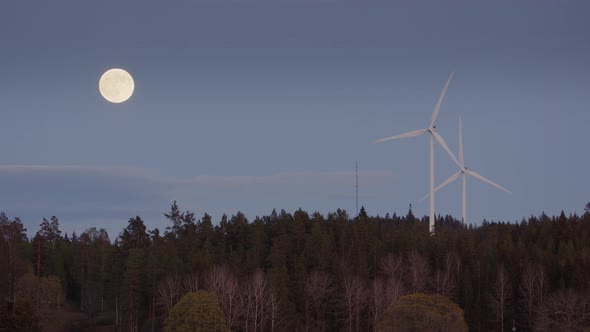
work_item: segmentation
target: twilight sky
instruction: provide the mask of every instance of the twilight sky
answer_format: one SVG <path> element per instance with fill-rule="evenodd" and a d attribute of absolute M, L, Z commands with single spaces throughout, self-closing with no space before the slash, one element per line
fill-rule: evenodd
<path fill-rule="evenodd" d="M 590 113 L 590 4 L 586 1 L 294 1 L 145 1 L 1 1 L 0 5 L 0 209 L 10 217 L 20 216 L 32 235 L 43 217 L 58 216 L 64 230 L 80 232 L 91 226 L 106 227 L 113 239 L 132 216 L 141 215 L 149 228 L 165 226 L 163 214 L 175 198 L 183 210 L 212 214 L 215 221 L 241 210 L 251 220 L 276 208 L 292 212 L 298 208 L 325 213 L 341 208 L 354 213 L 355 160 L 359 163 L 359 199 L 370 214 L 406 213 L 410 202 L 416 215 L 428 215 L 428 203 L 417 200 L 428 191 L 428 140 L 425 136 L 373 145 L 375 139 L 426 127 L 449 72 L 456 71 L 438 116 L 438 130 L 456 154 L 458 145 L 458 120 L 462 117 L 466 166 L 513 191 L 509 195 L 469 177 L 467 185 L 468 222 L 478 224 L 483 220 L 517 221 L 531 215 L 581 212 L 590 198 L 589 167 Z M 136 86 L 133 98 L 122 104 L 108 104 L 97 91 L 100 75 L 111 67 L 123 67 L 133 75 Z M 461 218 L 460 182 L 456 182 L 436 195 L 436 212 Z M 438 145 L 435 152 L 436 184 L 457 170 Z"/>

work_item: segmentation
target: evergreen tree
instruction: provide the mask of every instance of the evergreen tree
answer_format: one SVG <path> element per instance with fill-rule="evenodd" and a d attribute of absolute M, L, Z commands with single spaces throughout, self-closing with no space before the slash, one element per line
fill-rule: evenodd
<path fill-rule="evenodd" d="M 132 330 L 142 327 L 143 319 L 149 315 L 144 311 L 147 300 L 148 294 L 145 288 L 145 261 L 146 251 L 150 244 L 150 239 L 142 219 L 138 216 L 129 219 L 128 225 L 120 236 L 121 256 L 120 262 L 122 270 L 124 273 L 122 293 L 125 294 L 121 297 L 125 300 L 125 315 L 122 321 L 125 324 Z"/>
<path fill-rule="evenodd" d="M 132 248 L 146 248 L 149 244 L 149 236 L 146 230 L 143 220 L 138 216 L 134 218 L 130 218 L 128 222 L 128 226 L 124 229 L 121 235 L 121 244 L 124 251 L 128 250 Z"/>
<path fill-rule="evenodd" d="M 211 216 L 205 213 L 201 219 L 197 224 L 197 232 L 196 232 L 198 248 L 198 261 L 197 265 L 199 270 L 207 270 L 211 268 L 213 264 L 215 257 L 215 247 L 216 241 L 215 234 L 215 230 L 213 226 Z"/>
<path fill-rule="evenodd" d="M 179 237 L 181 232 L 182 226 L 184 219 L 184 214 L 180 212 L 180 210 L 177 204 L 176 199 L 172 204 L 170 212 L 163 214 L 172 224 L 171 226 L 167 226 L 166 229 L 165 235 L 171 234 L 175 237 Z"/>
<path fill-rule="evenodd" d="M 2 257 L 6 251 L 7 259 L 6 259 L 8 267 L 1 269 L 4 271 L 3 274 L 7 279 L 7 286 L 6 297 L 8 306 L 7 309 L 7 315 L 10 319 L 14 317 L 14 306 L 16 302 L 16 281 L 24 271 L 22 264 L 23 260 L 24 248 L 27 242 L 26 234 L 26 230 L 18 217 L 11 221 L 7 217 L 4 212 L 0 212 L 0 238 L 3 243 L 3 248 L 7 250 L 2 252 Z"/>

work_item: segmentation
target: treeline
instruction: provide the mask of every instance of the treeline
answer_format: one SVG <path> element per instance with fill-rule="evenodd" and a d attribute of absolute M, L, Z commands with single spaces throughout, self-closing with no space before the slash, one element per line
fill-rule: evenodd
<path fill-rule="evenodd" d="M 35 236 L 29 239 L 21 221 L 0 213 L 0 294 L 5 301 L 0 314 L 4 323 L 18 321 L 18 316 L 37 317 L 38 325 L 48 329 L 65 329 L 69 317 L 65 312 L 78 311 L 92 324 L 117 325 L 121 331 L 161 331 L 170 308 L 186 293 L 204 289 L 218 295 L 229 329 L 239 331 L 363 331 L 376 330 L 387 308 L 404 295 L 415 293 L 440 293 L 463 307 L 465 320 L 472 331 L 509 330 L 515 325 L 518 331 L 578 331 L 590 325 L 590 214 L 531 217 L 519 223 L 484 222 L 478 227 L 462 227 L 459 221 L 449 216 L 436 218 L 436 236 L 429 235 L 427 218 L 416 218 L 410 210 L 406 215 L 368 216 L 364 209 L 353 219 L 342 209 L 325 215 L 298 210 L 291 214 L 281 210 L 250 221 L 241 213 L 213 222 L 208 213 L 197 219 L 190 211 L 182 212 L 175 202 L 165 216 L 169 223 L 165 230 L 147 230 L 141 217 L 130 218 L 126 228 L 113 240 L 104 229 L 91 228 L 80 234 L 62 234 L 57 217 L 43 220 Z M 30 319 L 26 321 L 35 329 L 36 319 Z"/>

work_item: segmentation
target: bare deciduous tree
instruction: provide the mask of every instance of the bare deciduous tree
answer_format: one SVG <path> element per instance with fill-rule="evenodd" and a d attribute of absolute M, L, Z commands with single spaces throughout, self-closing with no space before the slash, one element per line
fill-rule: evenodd
<path fill-rule="evenodd" d="M 396 302 L 399 298 L 405 294 L 405 289 L 403 284 L 404 270 L 402 257 L 392 253 L 390 253 L 381 260 L 380 268 L 385 278 L 385 308 Z"/>
<path fill-rule="evenodd" d="M 185 293 L 191 292 L 195 292 L 199 291 L 200 281 L 198 273 L 191 273 L 191 274 L 185 277 L 183 284 Z"/>
<path fill-rule="evenodd" d="M 424 257 L 415 250 L 409 253 L 408 260 L 408 274 L 409 290 L 413 293 L 422 293 L 426 291 L 426 287 L 428 284 L 430 272 L 430 266 Z"/>
<path fill-rule="evenodd" d="M 175 277 L 169 277 L 164 280 L 158 284 L 156 291 L 160 304 L 163 306 L 163 315 L 167 316 L 172 307 L 174 306 L 178 299 L 180 295 L 180 287 L 178 281 Z"/>
<path fill-rule="evenodd" d="M 451 299 L 455 299 L 456 292 L 458 285 L 458 277 L 460 272 L 461 266 L 460 258 L 456 255 L 448 252 L 445 256 L 444 264 L 442 269 L 436 271 L 434 275 L 434 284 L 436 293 L 447 297 Z"/>
<path fill-rule="evenodd" d="M 557 332 L 568 331 L 584 331 L 590 322 L 590 298 L 585 294 L 580 294 L 571 289 L 558 292 L 547 297 L 541 307 L 537 316 L 537 323 L 534 330 L 541 331 L 553 331 Z"/>
<path fill-rule="evenodd" d="M 270 330 L 272 332 L 274 332 L 276 328 L 281 322 L 282 321 L 279 317 L 279 310 L 280 302 L 272 290 L 269 296 L 269 308 L 270 320 L 269 324 Z"/>
<path fill-rule="evenodd" d="M 267 315 L 268 304 L 269 300 L 267 282 L 266 276 L 262 270 L 258 269 L 248 279 L 244 287 L 244 293 L 242 299 L 242 307 L 245 317 L 246 331 L 253 331 L 255 332 L 265 330 L 266 323 L 268 319 L 266 315 Z"/>
<path fill-rule="evenodd" d="M 390 253 L 383 257 L 380 264 L 380 268 L 387 279 L 396 278 L 402 279 L 403 270 L 403 266 L 402 257 L 399 256 L 393 253 Z"/>
<path fill-rule="evenodd" d="M 490 300 L 492 309 L 495 317 L 500 325 L 500 330 L 504 332 L 504 321 L 507 303 L 510 297 L 510 289 L 511 287 L 508 274 L 503 265 L 500 265 L 498 268 L 496 280 L 491 291 L 491 296 Z"/>
<path fill-rule="evenodd" d="M 360 331 L 360 316 L 365 306 L 367 290 L 365 285 L 358 275 L 345 274 L 343 285 L 344 289 L 343 298 L 346 310 L 346 322 L 348 331 Z"/>
<path fill-rule="evenodd" d="M 538 300 L 540 291 L 539 277 L 538 273 L 543 270 L 535 267 L 531 264 L 527 264 L 524 268 L 521 274 L 521 282 L 519 288 L 519 293 L 521 297 L 522 305 L 526 313 L 526 321 L 528 326 L 532 328 L 533 322 L 533 316 L 535 307 Z"/>
<path fill-rule="evenodd" d="M 382 278 L 375 278 L 371 284 L 371 299 L 369 308 L 371 319 L 371 324 L 373 328 L 373 331 L 377 331 L 379 322 L 382 318 L 382 314 L 387 306 L 387 296 L 385 292 L 385 288 L 387 284 Z"/>
<path fill-rule="evenodd" d="M 235 330 L 239 315 L 239 307 L 240 287 L 237 279 L 227 266 L 223 265 L 224 266 L 215 266 L 211 271 L 208 276 L 206 284 L 207 285 L 207 289 L 217 295 L 221 302 L 228 326 L 231 330 Z"/>

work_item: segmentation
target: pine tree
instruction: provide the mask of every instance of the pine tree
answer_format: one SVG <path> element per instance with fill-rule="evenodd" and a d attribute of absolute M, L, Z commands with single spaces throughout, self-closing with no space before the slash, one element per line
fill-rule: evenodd
<path fill-rule="evenodd" d="M 27 240 L 26 235 L 26 230 L 18 217 L 11 221 L 7 217 L 4 212 L 0 212 L 0 236 L 6 245 L 8 253 L 8 266 L 4 273 L 7 273 L 8 277 L 8 292 L 7 301 L 9 305 L 7 316 L 10 318 L 14 318 L 14 312 L 13 308 L 16 303 L 16 281 L 22 271 L 19 271 L 18 266 L 23 254 L 24 246 Z"/>
<path fill-rule="evenodd" d="M 196 232 L 198 247 L 198 266 L 199 270 L 206 270 L 210 269 L 213 265 L 214 255 L 214 249 L 215 231 L 211 220 L 211 216 L 205 213 L 197 225 L 197 234 Z"/>
<path fill-rule="evenodd" d="M 178 238 L 180 235 L 184 218 L 184 214 L 180 212 L 180 210 L 177 204 L 176 199 L 172 205 L 169 213 L 165 213 L 164 215 L 172 224 L 172 226 L 167 226 L 166 229 L 165 235 L 170 234 Z"/>
<path fill-rule="evenodd" d="M 146 251 L 150 244 L 149 236 L 142 219 L 139 216 L 129 219 L 128 225 L 124 230 L 120 237 L 122 254 L 124 275 L 124 286 L 123 290 L 125 295 L 121 296 L 126 300 L 126 316 L 124 320 L 131 331 L 140 327 L 141 318 L 145 316 L 144 310 L 145 297 L 147 293 L 145 289 L 145 259 Z"/>

